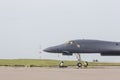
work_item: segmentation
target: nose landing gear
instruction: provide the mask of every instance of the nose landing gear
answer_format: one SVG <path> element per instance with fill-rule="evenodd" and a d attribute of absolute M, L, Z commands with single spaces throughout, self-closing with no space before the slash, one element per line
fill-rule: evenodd
<path fill-rule="evenodd" d="M 88 62 L 87 61 L 83 62 L 81 62 L 81 58 L 80 54 L 77 54 L 76 58 L 78 59 L 77 68 L 88 67 Z"/>

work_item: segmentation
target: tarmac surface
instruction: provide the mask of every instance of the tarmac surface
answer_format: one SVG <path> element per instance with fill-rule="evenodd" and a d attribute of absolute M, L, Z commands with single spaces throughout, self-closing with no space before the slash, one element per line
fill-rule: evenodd
<path fill-rule="evenodd" d="M 107 68 L 109 69 L 105 68 L 101 69 L 102 68 L 92 69 L 94 68 L 90 69 L 84 69 L 68 68 L 21 68 L 5 67 L 0 67 L 0 80 L 120 80 L 120 68 Z"/>

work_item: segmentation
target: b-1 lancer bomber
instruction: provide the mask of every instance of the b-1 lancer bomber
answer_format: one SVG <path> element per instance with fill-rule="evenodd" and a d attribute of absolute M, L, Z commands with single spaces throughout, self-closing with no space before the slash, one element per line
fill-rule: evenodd
<path fill-rule="evenodd" d="M 78 57 L 78 61 L 77 66 L 80 67 L 82 66 L 80 54 L 87 54 L 85 53 L 92 54 L 98 53 L 96 54 L 100 53 L 101 56 L 120 56 L 120 42 L 105 41 L 99 40 L 88 40 L 82 39 L 80 40 L 73 40 L 69 41 L 66 43 L 59 45 L 51 47 L 44 49 L 45 52 L 56 53 L 63 53 L 61 54 L 69 56 L 75 54 L 76 54 L 80 57 Z M 86 61 L 86 66 L 87 68 L 88 64 Z"/>

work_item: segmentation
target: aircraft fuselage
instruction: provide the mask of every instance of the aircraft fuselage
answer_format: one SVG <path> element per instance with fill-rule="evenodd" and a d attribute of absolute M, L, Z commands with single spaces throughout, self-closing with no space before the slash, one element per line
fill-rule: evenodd
<path fill-rule="evenodd" d="M 51 47 L 45 49 L 44 51 L 54 53 L 61 53 L 65 55 L 72 55 L 74 53 L 84 53 L 82 54 L 87 53 L 99 53 L 103 56 L 116 56 L 120 55 L 120 42 L 112 42 L 108 41 L 94 40 L 72 40 L 68 42 L 63 44 Z"/>

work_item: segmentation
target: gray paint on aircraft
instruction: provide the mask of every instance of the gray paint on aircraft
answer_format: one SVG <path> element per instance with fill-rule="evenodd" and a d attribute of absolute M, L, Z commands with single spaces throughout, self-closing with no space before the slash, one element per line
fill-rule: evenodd
<path fill-rule="evenodd" d="M 72 40 L 67 42 L 69 43 L 66 43 L 52 47 L 47 48 L 43 51 L 54 53 L 63 53 L 65 56 L 65 54 L 68 55 L 72 55 L 74 53 L 83 53 L 81 54 L 88 53 L 99 53 L 103 56 L 116 56 L 120 55 L 120 42 L 112 42 L 108 41 L 96 40 L 86 40 L 82 39 L 84 40 Z"/>

